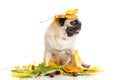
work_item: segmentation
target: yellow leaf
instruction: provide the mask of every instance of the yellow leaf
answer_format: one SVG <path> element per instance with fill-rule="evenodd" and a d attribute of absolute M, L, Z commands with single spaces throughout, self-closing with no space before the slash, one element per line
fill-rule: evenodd
<path fill-rule="evenodd" d="M 51 61 L 49 62 L 49 66 L 57 67 L 58 65 L 55 63 Z"/>
<path fill-rule="evenodd" d="M 76 66 L 67 65 L 63 68 L 65 72 L 83 72 L 83 69 L 82 68 L 74 67 Z"/>
<path fill-rule="evenodd" d="M 95 66 L 91 68 L 90 67 L 89 72 L 102 72 L 103 70 L 99 68 L 101 67 L 96 66 Z"/>
<path fill-rule="evenodd" d="M 22 73 L 13 73 L 12 76 L 15 77 L 26 77 L 31 75 L 31 72 L 24 71 L 26 72 Z"/>
<path fill-rule="evenodd" d="M 54 16 L 54 22 L 57 22 L 59 18 L 66 18 L 70 19 L 78 17 L 77 16 L 76 14 L 78 11 L 77 7 L 76 9 L 68 9 L 65 14 L 59 14 Z"/>
<path fill-rule="evenodd" d="M 81 60 L 78 54 L 78 50 L 75 50 L 74 53 L 74 63 L 76 67 L 80 67 L 81 66 L 80 62 L 81 64 Z"/>

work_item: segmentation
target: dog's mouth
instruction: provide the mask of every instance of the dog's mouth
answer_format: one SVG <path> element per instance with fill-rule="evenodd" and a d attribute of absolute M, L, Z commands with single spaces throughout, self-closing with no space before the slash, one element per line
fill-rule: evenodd
<path fill-rule="evenodd" d="M 72 34 L 79 34 L 80 30 L 74 30 L 76 31 L 72 31 Z"/>
<path fill-rule="evenodd" d="M 75 34 L 76 33 L 77 35 L 80 31 L 81 30 L 76 30 Z"/>

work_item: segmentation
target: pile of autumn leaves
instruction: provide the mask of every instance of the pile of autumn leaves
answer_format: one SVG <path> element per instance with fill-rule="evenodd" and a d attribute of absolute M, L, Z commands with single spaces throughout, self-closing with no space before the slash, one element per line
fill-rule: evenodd
<path fill-rule="evenodd" d="M 45 66 L 44 63 L 42 63 L 37 66 L 32 65 L 22 66 L 21 67 L 19 66 L 13 67 L 15 68 L 11 70 L 13 78 L 14 77 L 25 78 L 32 77 L 30 78 L 34 77 L 43 76 L 49 75 L 51 77 L 55 77 L 53 76 L 58 75 L 73 76 L 88 76 L 94 74 L 92 73 L 96 73 L 101 71 L 98 66 L 97 68 L 96 66 L 91 68 L 79 68 L 74 66 L 66 65 L 58 66 L 54 63 L 52 62 L 51 61 L 49 66 Z"/>
<path fill-rule="evenodd" d="M 11 70 L 12 74 L 13 77 L 24 78 L 32 77 L 45 76 L 49 75 L 50 77 L 54 77 L 56 75 L 72 76 L 88 76 L 98 72 L 100 72 L 103 70 L 99 69 L 101 68 L 96 66 L 88 68 L 82 67 L 76 67 L 80 65 L 79 63 L 80 59 L 80 57 L 78 55 L 78 51 L 74 51 L 74 60 L 75 66 L 67 65 L 58 65 L 53 62 L 49 62 L 49 66 L 45 66 L 45 64 L 43 63 L 37 65 L 37 66 L 33 64 L 31 64 L 23 66 L 16 66 Z"/>

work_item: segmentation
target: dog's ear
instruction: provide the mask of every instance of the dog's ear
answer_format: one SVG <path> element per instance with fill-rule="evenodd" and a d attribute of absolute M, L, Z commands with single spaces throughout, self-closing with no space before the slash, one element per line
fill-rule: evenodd
<path fill-rule="evenodd" d="M 67 18 L 59 18 L 58 21 L 61 27 L 62 26 L 63 26 Z"/>

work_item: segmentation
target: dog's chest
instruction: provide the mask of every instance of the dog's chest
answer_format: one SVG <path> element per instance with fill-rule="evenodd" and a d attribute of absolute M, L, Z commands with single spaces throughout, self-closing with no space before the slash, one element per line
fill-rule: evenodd
<path fill-rule="evenodd" d="M 60 50 L 69 49 L 73 49 L 74 45 L 74 39 L 67 39 L 69 40 L 66 39 L 61 38 L 51 41 L 52 43 L 51 42 L 51 47 L 54 49 Z"/>

